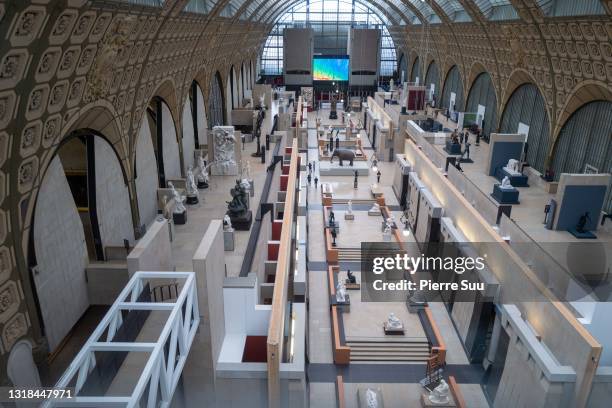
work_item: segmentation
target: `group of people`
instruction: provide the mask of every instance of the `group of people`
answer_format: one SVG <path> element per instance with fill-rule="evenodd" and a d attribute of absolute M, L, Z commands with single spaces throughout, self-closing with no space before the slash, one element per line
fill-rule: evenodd
<path fill-rule="evenodd" d="M 309 186 L 313 180 L 313 172 L 315 169 L 316 163 L 317 162 L 313 161 L 308 163 L 308 171 L 307 180 Z M 314 179 L 315 188 L 319 187 L 318 186 L 318 183 L 319 179 L 315 174 Z"/>

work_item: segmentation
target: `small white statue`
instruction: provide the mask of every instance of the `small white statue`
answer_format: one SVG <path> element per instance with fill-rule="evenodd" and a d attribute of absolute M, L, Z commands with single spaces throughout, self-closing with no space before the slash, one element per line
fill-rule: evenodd
<path fill-rule="evenodd" d="M 259 104 L 262 109 L 266 109 L 265 102 L 265 100 L 264 95 L 260 95 L 259 100 Z"/>
<path fill-rule="evenodd" d="M 226 214 L 223 219 L 223 230 L 229 232 L 230 232 L 234 231 L 229 215 Z"/>
<path fill-rule="evenodd" d="M 371 215 L 379 215 L 381 214 L 380 205 L 376 202 L 375 202 L 372 207 L 368 210 L 368 214 Z"/>
<path fill-rule="evenodd" d="M 340 281 L 337 285 L 336 290 L 336 301 L 340 303 L 346 302 L 346 288 L 344 283 Z"/>
<path fill-rule="evenodd" d="M 198 181 L 202 183 L 207 185 L 209 181 L 209 177 L 206 164 L 202 155 L 201 154 L 198 158 L 198 171 L 199 169 L 198 177 Z"/>
<path fill-rule="evenodd" d="M 366 404 L 367 408 L 378 408 L 379 406 L 378 399 L 377 395 L 375 391 L 369 388 L 365 391 L 366 397 Z"/>
<path fill-rule="evenodd" d="M 513 189 L 513 187 L 508 176 L 505 176 L 502 181 L 501 184 L 500 188 L 505 189 Z"/>
<path fill-rule="evenodd" d="M 448 385 L 444 379 L 440 379 L 440 384 L 431 391 L 428 397 L 429 401 L 434 404 L 438 404 L 440 405 L 444 404 L 448 404 L 450 400 L 449 397 L 450 390 Z"/>
<path fill-rule="evenodd" d="M 352 207 L 352 200 L 349 200 L 348 203 L 347 214 L 351 215 L 353 214 Z"/>
<path fill-rule="evenodd" d="M 179 194 L 177 190 L 175 188 L 172 182 L 168 182 L 168 185 L 171 190 L 175 204 L 174 210 L 173 212 L 178 214 L 182 213 L 186 211 L 186 207 L 184 205 L 185 197 Z"/>
<path fill-rule="evenodd" d="M 186 180 L 186 189 L 187 195 L 192 196 L 199 196 L 196 182 L 192 167 L 190 166 L 189 166 L 187 171 Z"/>
<path fill-rule="evenodd" d="M 515 159 L 510 159 L 507 164 L 506 168 L 511 172 L 516 173 L 520 173 L 519 170 L 519 161 Z"/>
<path fill-rule="evenodd" d="M 396 317 L 394 313 L 390 312 L 388 316 L 387 323 L 387 328 L 394 329 L 400 329 L 404 326 L 403 325 L 400 319 Z"/>

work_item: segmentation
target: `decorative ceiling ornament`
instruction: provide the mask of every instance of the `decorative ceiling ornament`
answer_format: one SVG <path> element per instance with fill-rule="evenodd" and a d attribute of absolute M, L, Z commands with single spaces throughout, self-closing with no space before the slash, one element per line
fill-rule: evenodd
<path fill-rule="evenodd" d="M 130 28 L 135 18 L 132 16 L 118 17 L 112 24 L 100 45 L 92 67 L 87 77 L 88 86 L 86 94 L 84 98 L 86 102 L 91 102 L 96 100 L 105 98 L 109 93 L 110 88 L 114 78 L 114 68 L 119 56 L 123 53 L 128 43 L 129 39 Z"/>

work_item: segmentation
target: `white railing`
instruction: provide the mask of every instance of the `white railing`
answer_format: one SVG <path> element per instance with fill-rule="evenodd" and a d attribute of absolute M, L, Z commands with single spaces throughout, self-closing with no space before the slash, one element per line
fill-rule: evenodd
<path fill-rule="evenodd" d="M 141 407 L 141 400 L 148 408 L 161 407 L 169 407 L 199 324 L 200 318 L 194 272 L 136 272 L 55 386 L 59 389 L 74 388 L 72 398 L 68 398 L 46 401 L 42 406 L 46 408 L 61 406 L 94 407 Z M 145 365 L 138 376 L 138 380 L 131 395 L 113 395 L 108 393 L 98 396 L 79 396 L 88 376 L 96 366 L 95 352 L 135 353 L 140 352 L 150 353 Z M 162 326 L 156 342 L 114 342 L 113 338 L 123 323 L 122 311 L 138 311 L 167 311 L 168 315 L 165 322 L 158 323 Z M 178 282 L 181 289 L 173 303 L 138 302 L 139 297 L 149 280 Z M 164 348 L 169 340 L 167 355 Z M 134 379 L 134 373 L 130 371 L 130 379 Z"/>

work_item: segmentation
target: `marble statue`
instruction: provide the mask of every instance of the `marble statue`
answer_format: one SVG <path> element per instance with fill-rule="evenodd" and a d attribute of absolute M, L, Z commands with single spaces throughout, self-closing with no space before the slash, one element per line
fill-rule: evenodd
<path fill-rule="evenodd" d="M 368 211 L 368 215 L 380 215 L 381 213 L 380 206 L 376 201 Z"/>
<path fill-rule="evenodd" d="M 190 166 L 189 166 L 187 171 L 186 180 L 186 190 L 187 196 L 198 196 L 198 191 L 196 182 L 192 167 Z"/>
<path fill-rule="evenodd" d="M 336 301 L 340 303 L 346 302 L 346 288 L 344 283 L 340 282 L 339 282 L 336 287 Z"/>
<path fill-rule="evenodd" d="M 263 109 L 265 109 L 266 108 L 265 103 L 265 98 L 263 94 L 261 96 L 260 94 L 259 101 L 259 106 Z"/>
<path fill-rule="evenodd" d="M 520 174 L 519 165 L 519 161 L 515 159 L 510 159 L 507 164 L 506 167 L 507 170 L 511 173 Z"/>
<path fill-rule="evenodd" d="M 213 174 L 220 175 L 237 175 L 238 168 L 235 157 L 235 149 L 236 139 L 234 135 L 234 128 L 231 126 L 215 126 L 213 129 L 213 153 L 214 161 L 212 165 Z"/>
<path fill-rule="evenodd" d="M 350 214 L 352 214 L 353 213 L 352 208 L 352 200 L 349 200 L 348 203 L 347 213 Z"/>
<path fill-rule="evenodd" d="M 388 316 L 387 323 L 387 328 L 390 329 L 399 329 L 403 328 L 403 325 L 400 319 L 396 317 L 394 313 L 390 312 Z"/>
<path fill-rule="evenodd" d="M 203 188 L 207 188 L 208 186 L 209 181 L 209 177 L 207 168 L 203 155 L 200 155 L 198 158 L 198 183 L 198 187 Z"/>
<path fill-rule="evenodd" d="M 440 379 L 440 384 L 431 391 L 428 397 L 429 401 L 435 404 L 440 404 L 438 405 L 447 404 L 450 402 L 449 393 L 450 395 L 450 389 L 448 385 L 444 379 Z"/>
<path fill-rule="evenodd" d="M 230 217 L 226 214 L 223 219 L 223 230 L 228 232 L 232 232 L 233 230 L 233 229 Z"/>
<path fill-rule="evenodd" d="M 185 197 L 179 194 L 179 193 L 175 188 L 172 182 L 168 182 L 168 185 L 171 190 L 175 204 L 174 210 L 173 212 L 177 214 L 184 213 L 186 210 L 185 204 L 184 206 Z"/>
<path fill-rule="evenodd" d="M 505 176 L 502 180 L 500 187 L 500 188 L 505 189 L 513 189 L 513 187 L 508 176 Z"/>
<path fill-rule="evenodd" d="M 373 390 L 369 388 L 366 391 L 366 404 L 367 408 L 378 408 L 379 406 L 377 394 L 374 390 Z"/>

